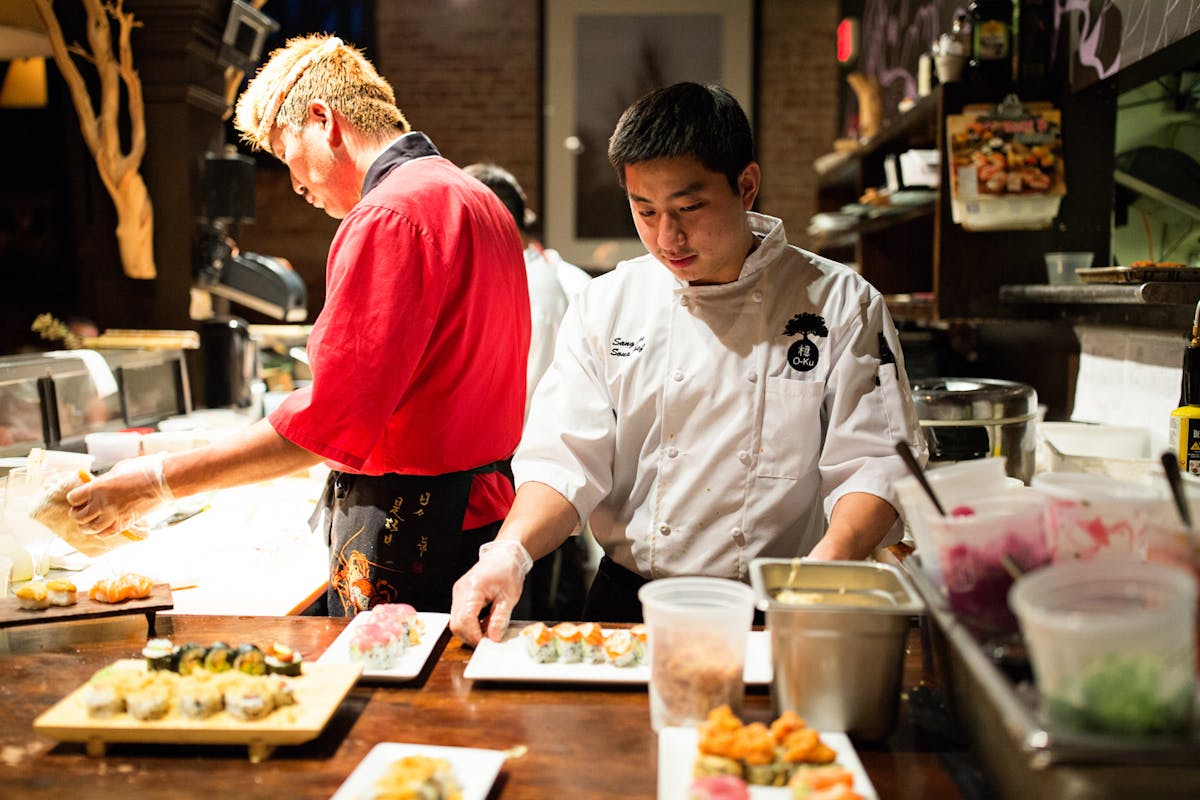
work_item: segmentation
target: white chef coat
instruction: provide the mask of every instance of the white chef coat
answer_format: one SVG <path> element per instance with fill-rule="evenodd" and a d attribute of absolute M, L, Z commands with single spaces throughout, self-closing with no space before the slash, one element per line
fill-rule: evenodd
<path fill-rule="evenodd" d="M 528 420 L 531 400 L 536 386 L 553 359 L 555 343 L 560 325 L 569 303 L 569 297 L 561 283 L 555 269 L 536 248 L 529 246 L 524 252 L 527 281 L 530 296 L 531 330 L 529 353 L 527 363 L 527 389 L 524 419 Z"/>
<path fill-rule="evenodd" d="M 899 507 L 892 485 L 907 472 L 893 445 L 902 440 L 923 446 L 896 332 L 881 295 L 852 270 L 788 244 L 781 220 L 749 213 L 758 246 L 745 261 L 739 280 L 723 285 L 688 286 L 649 255 L 619 264 L 615 270 L 592 281 L 562 322 L 553 363 L 538 386 L 530 412 L 540 425 L 526 430 L 513 462 L 517 485 L 534 480 L 558 490 L 590 524 L 598 542 L 615 562 L 649 579 L 697 573 L 746 580 L 751 558 L 806 555 L 823 535 L 829 513 L 843 494 L 865 491 Z M 884 543 L 898 540 L 903 527 L 898 520 Z"/>

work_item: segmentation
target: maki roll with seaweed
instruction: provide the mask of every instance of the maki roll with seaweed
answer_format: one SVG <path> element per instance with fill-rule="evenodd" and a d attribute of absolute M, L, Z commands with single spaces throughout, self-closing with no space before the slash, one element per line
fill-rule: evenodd
<path fill-rule="evenodd" d="M 187 676 L 204 669 L 204 662 L 207 651 L 205 647 L 194 643 L 188 643 L 183 645 L 177 650 L 176 654 L 174 671 L 178 672 L 180 675 Z"/>
<path fill-rule="evenodd" d="M 265 662 L 268 673 L 292 677 L 300 676 L 302 669 L 302 659 L 301 654 L 276 641 L 265 654 Z"/>
<path fill-rule="evenodd" d="M 213 672 L 224 672 L 232 669 L 235 652 L 229 645 L 218 641 L 208 648 L 205 654 L 203 662 L 204 669 Z"/>
<path fill-rule="evenodd" d="M 251 675 L 264 675 L 267 671 L 264 654 L 255 644 L 240 644 L 235 652 L 232 661 L 233 669 Z"/>
<path fill-rule="evenodd" d="M 156 638 L 148 641 L 142 650 L 142 654 L 145 659 L 148 671 L 171 671 L 175 665 L 176 654 L 174 646 L 169 639 L 161 638 Z"/>

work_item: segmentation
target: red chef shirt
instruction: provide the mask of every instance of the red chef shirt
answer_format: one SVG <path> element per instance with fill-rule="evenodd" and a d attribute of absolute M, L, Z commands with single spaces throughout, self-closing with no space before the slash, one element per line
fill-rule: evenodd
<path fill-rule="evenodd" d="M 336 470 L 373 475 L 389 473 L 436 475 L 471 469 L 510 457 L 521 435 L 530 326 L 528 293 L 521 244 L 510 214 L 492 192 L 440 156 L 423 134 L 410 132 L 385 153 L 367 175 L 363 197 L 338 227 L 328 258 L 325 304 L 309 337 L 307 349 L 313 380 L 311 387 L 293 392 L 269 418 L 279 435 L 327 459 Z M 506 515 L 514 496 L 510 482 L 496 472 L 474 476 L 463 529 L 494 523 Z"/>

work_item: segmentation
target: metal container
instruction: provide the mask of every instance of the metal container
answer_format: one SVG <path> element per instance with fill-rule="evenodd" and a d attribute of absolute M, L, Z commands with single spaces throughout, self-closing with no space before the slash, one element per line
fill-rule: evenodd
<path fill-rule="evenodd" d="M 918 418 L 928 444 L 931 464 L 966 460 L 991 456 L 1004 456 L 1007 461 L 1006 473 L 1028 484 L 1034 473 L 1036 448 L 1037 393 L 1030 385 L 1003 380 L 974 378 L 929 378 L 914 381 L 911 388 Z"/>
<path fill-rule="evenodd" d="M 1058 800 L 1123 800 L 1148 797 L 1193 800 L 1200 796 L 1200 719 L 1188 736 L 1125 739 L 1052 730 L 1045 722 L 1039 706 L 1039 695 L 1028 674 L 1010 657 L 997 663 L 962 622 L 951 611 L 944 596 L 919 569 L 906 562 L 902 568 L 928 606 L 922 621 L 926 656 L 934 666 L 936 684 L 947 693 L 955 715 L 965 727 L 974 751 L 997 797 L 1012 800 L 1051 798 Z"/>
<path fill-rule="evenodd" d="M 901 571 L 894 566 L 870 562 L 822 562 L 785 559 L 756 559 L 751 562 L 750 575 L 759 608 L 763 610 L 771 641 L 773 665 L 772 697 L 776 715 L 790 709 L 804 718 L 809 725 L 820 730 L 844 731 L 861 739 L 885 738 L 894 725 L 900 689 L 905 643 L 912 616 L 922 612 L 924 605 Z"/>

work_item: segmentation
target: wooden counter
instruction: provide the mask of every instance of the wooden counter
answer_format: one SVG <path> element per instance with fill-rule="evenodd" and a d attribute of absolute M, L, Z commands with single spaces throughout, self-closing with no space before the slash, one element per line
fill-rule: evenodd
<path fill-rule="evenodd" d="M 657 746 L 650 725 L 645 688 L 626 689 L 477 684 L 462 677 L 471 652 L 447 634 L 434 652 L 439 656 L 413 683 L 366 685 L 353 689 L 320 737 L 306 744 L 279 748 L 269 760 L 250 764 L 245 748 L 171 745 L 112 745 L 104 758 L 89 758 L 82 744 L 56 743 L 34 734 L 32 720 L 86 680 L 99 666 L 136 654 L 144 643 L 145 623 L 141 618 L 29 627 L 0 632 L 0 700 L 5 724 L 0 729 L 0 796 L 19 798 L 210 798 L 218 796 L 328 798 L 376 743 L 386 741 L 503 749 L 526 744 L 529 754 L 506 763 L 489 797 L 507 800 L 567 798 L 653 798 L 656 790 Z M 906 700 L 895 732 L 885 744 L 857 744 L 859 755 L 882 800 L 963 797 L 941 763 L 936 731 L 916 728 Z M 226 617 L 181 615 L 160 617 L 159 632 L 177 641 L 288 642 L 313 661 L 339 633 L 346 620 L 311 617 Z M 915 686 L 922 676 L 918 637 L 913 634 L 905 667 L 904 687 Z M 770 698 L 764 689 L 746 695 L 746 717 L 764 720 L 770 717 Z"/>

